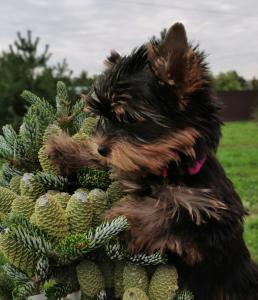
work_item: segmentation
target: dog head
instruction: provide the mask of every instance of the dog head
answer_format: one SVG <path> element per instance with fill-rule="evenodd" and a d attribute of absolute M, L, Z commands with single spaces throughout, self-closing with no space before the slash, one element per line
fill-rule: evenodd
<path fill-rule="evenodd" d="M 95 136 L 95 141 L 98 146 L 99 153 L 106 158 L 109 164 L 115 168 L 124 172 L 132 172 L 141 176 L 152 173 L 158 175 L 172 162 L 179 164 L 183 160 L 194 160 L 200 151 L 205 153 L 216 150 L 220 135 L 220 127 L 221 123 L 217 115 L 219 109 L 213 100 L 213 94 L 207 66 L 204 60 L 206 55 L 197 48 L 193 46 L 188 42 L 184 26 L 177 22 L 167 32 L 162 40 L 154 39 L 136 49 L 129 56 L 121 56 L 114 51 L 106 62 L 107 68 L 98 78 L 86 102 L 87 110 L 100 117 Z"/>

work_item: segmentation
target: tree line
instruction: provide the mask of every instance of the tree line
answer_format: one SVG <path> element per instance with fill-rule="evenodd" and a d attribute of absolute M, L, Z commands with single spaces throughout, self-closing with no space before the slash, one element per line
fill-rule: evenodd
<path fill-rule="evenodd" d="M 25 35 L 17 32 L 17 37 L 13 44 L 9 45 L 9 48 L 0 54 L 0 128 L 7 123 L 12 123 L 16 129 L 27 109 L 26 104 L 21 99 L 20 95 L 22 91 L 26 89 L 32 91 L 36 94 L 47 99 L 49 101 L 55 101 L 56 87 L 56 82 L 60 80 L 66 84 L 72 94 L 75 94 L 79 86 L 81 92 L 86 92 L 92 84 L 94 80 L 94 76 L 89 77 L 86 71 L 82 71 L 79 76 L 74 76 L 66 60 L 59 62 L 55 65 L 51 65 L 49 61 L 52 54 L 49 49 L 49 45 L 45 45 L 41 52 L 40 37 L 33 38 L 31 31 L 27 31 Z"/>
<path fill-rule="evenodd" d="M 49 49 L 49 45 L 45 45 L 40 52 L 40 37 L 33 38 L 31 31 L 27 31 L 26 34 L 17 33 L 16 40 L 11 44 L 7 50 L 3 51 L 0 55 L 0 128 L 7 123 L 11 123 L 17 128 L 27 108 L 20 97 L 21 92 L 26 89 L 30 90 L 42 97 L 44 97 L 49 101 L 54 101 L 55 97 L 55 88 L 57 80 L 62 80 L 67 86 L 72 94 L 77 94 L 81 92 L 87 93 L 96 76 L 89 76 L 86 71 L 82 71 L 79 76 L 74 76 L 65 59 L 55 65 L 51 65 L 49 61 L 52 54 Z M 211 76 L 217 90 L 235 90 L 254 89 L 258 90 L 258 79 L 254 78 L 251 82 L 246 80 L 234 71 L 230 71 Z"/>

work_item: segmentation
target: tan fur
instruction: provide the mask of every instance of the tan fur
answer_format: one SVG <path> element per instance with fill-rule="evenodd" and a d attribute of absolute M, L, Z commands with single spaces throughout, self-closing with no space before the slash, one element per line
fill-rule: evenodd
<path fill-rule="evenodd" d="M 81 99 L 82 99 L 84 103 L 84 107 L 83 111 L 89 113 L 90 111 L 88 105 L 89 107 L 88 102 L 88 96 L 84 94 L 81 94 Z"/>
<path fill-rule="evenodd" d="M 67 175 L 83 167 L 96 168 L 103 168 L 106 166 L 106 162 L 104 158 L 100 156 L 97 152 L 97 146 L 90 140 L 80 141 L 76 140 L 64 133 L 60 134 L 49 137 L 48 142 L 46 146 L 46 152 L 51 160 L 59 169 L 62 175 Z"/>
<path fill-rule="evenodd" d="M 116 115 L 117 120 L 121 122 L 122 121 L 124 120 L 125 111 L 125 107 L 121 104 L 116 104 L 115 106 L 114 104 L 112 111 L 113 109 L 113 111 Z"/>
<path fill-rule="evenodd" d="M 105 59 L 103 63 L 107 70 L 108 69 L 112 69 L 114 67 L 115 63 L 117 63 L 121 58 L 121 57 L 117 51 L 113 49 L 112 48 L 110 55 L 107 59 Z"/>
<path fill-rule="evenodd" d="M 114 140 L 108 143 L 100 137 L 94 137 L 94 143 L 106 146 L 111 149 L 110 154 L 107 158 L 108 163 L 124 171 L 131 172 L 139 171 L 142 167 L 154 174 L 159 174 L 165 166 L 166 167 L 171 160 L 179 162 L 180 158 L 178 152 L 183 153 L 191 158 L 195 158 L 195 154 L 194 147 L 196 140 L 200 135 L 194 128 L 189 128 L 176 132 L 164 138 L 153 144 L 143 144 L 145 145 L 130 142 L 125 139 Z"/>
<path fill-rule="evenodd" d="M 206 222 L 207 219 L 213 218 L 219 220 L 223 212 L 227 207 L 213 196 L 209 190 L 183 187 L 166 186 L 161 191 L 157 191 L 157 196 L 149 197 L 128 196 L 113 206 L 111 210 L 107 212 L 107 218 L 111 220 L 120 215 L 124 215 L 129 220 L 130 228 L 124 237 L 128 244 L 129 249 L 134 252 L 143 251 L 150 253 L 157 251 L 163 252 L 168 249 L 178 254 L 191 264 L 193 264 L 201 260 L 203 255 L 199 251 L 197 246 L 188 235 L 185 237 L 181 235 L 177 237 L 171 227 L 171 223 L 179 222 L 180 214 L 182 210 L 187 212 L 192 221 L 198 226 Z"/>
<path fill-rule="evenodd" d="M 170 85 L 175 85 L 177 94 L 178 94 L 180 107 L 183 111 L 187 104 L 187 97 L 191 94 L 200 89 L 206 82 L 202 76 L 202 68 L 200 58 L 194 52 L 192 48 L 187 49 L 186 53 L 170 53 L 169 56 L 164 56 L 164 55 L 158 45 L 157 46 L 151 43 L 147 44 L 148 57 L 151 66 L 155 74 L 161 81 Z M 178 75 L 180 72 L 180 76 Z"/>

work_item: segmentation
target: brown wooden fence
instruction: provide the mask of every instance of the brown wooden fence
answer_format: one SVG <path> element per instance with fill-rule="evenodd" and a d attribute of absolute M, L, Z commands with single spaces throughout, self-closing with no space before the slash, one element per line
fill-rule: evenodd
<path fill-rule="evenodd" d="M 221 91 L 216 93 L 219 101 L 222 102 L 223 108 L 221 112 L 222 118 L 225 121 L 232 121 L 251 120 L 255 109 L 258 109 L 258 91 Z"/>

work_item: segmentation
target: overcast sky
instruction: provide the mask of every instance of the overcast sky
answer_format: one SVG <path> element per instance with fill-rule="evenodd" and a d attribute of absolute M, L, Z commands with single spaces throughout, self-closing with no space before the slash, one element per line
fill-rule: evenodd
<path fill-rule="evenodd" d="M 40 36 L 42 45 L 48 43 L 53 54 L 50 62 L 54 63 L 66 57 L 71 69 L 77 74 L 82 70 L 86 70 L 91 74 L 100 72 L 102 68 L 102 62 L 112 48 L 123 54 L 129 53 L 135 47 L 147 41 L 150 36 L 157 35 L 164 27 L 168 27 L 173 23 L 179 21 L 185 24 L 189 39 L 198 42 L 205 51 L 209 54 L 208 58 L 212 71 L 216 73 L 234 69 L 247 78 L 258 77 L 258 0 L 201 0 L 183 1 L 177 0 L 171 1 L 165 0 L 51 0 L 0 0 L 0 50 L 7 49 L 8 45 L 14 41 L 17 31 L 26 32 L 27 29 L 31 29 L 34 35 Z"/>

